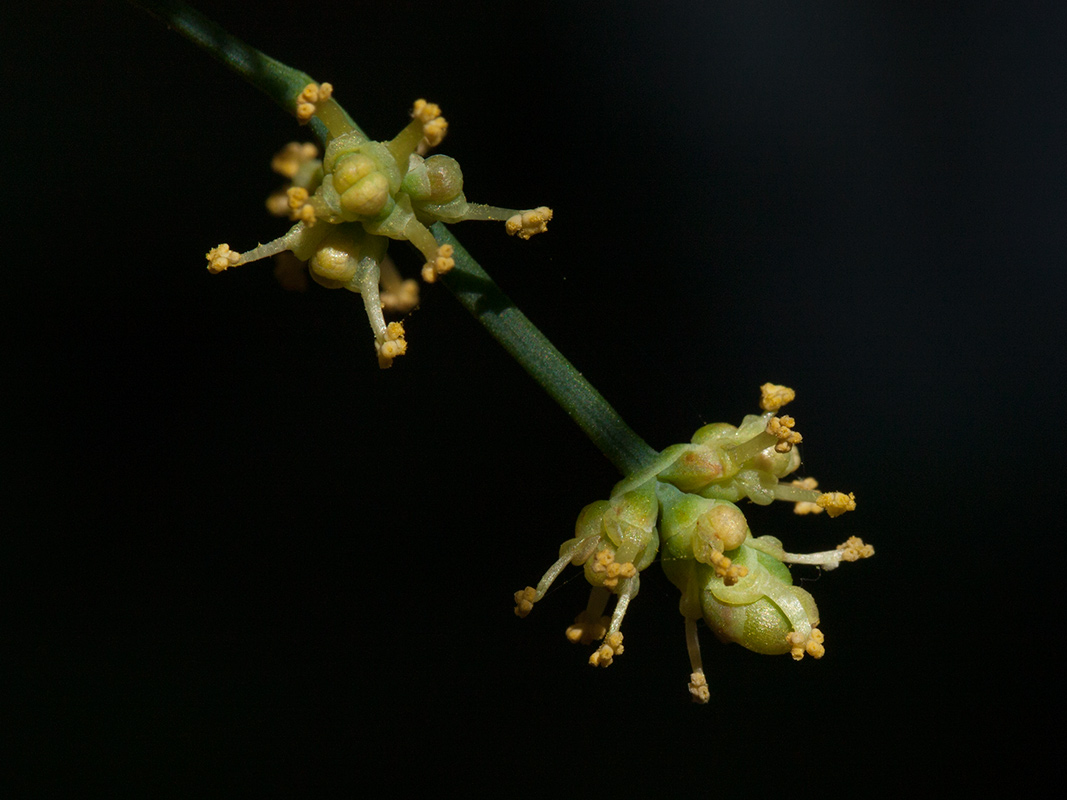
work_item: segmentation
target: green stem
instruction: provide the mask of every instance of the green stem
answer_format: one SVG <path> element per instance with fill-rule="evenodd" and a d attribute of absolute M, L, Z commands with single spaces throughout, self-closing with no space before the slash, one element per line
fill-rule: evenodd
<path fill-rule="evenodd" d="M 438 242 L 452 244 L 456 268 L 441 279 L 459 300 L 571 417 L 624 476 L 632 473 L 652 462 L 658 454 L 631 429 L 613 408 L 512 302 L 444 226 L 438 222 L 432 229 Z M 307 74 L 289 67 L 250 47 L 189 6 L 176 0 L 137 0 L 137 4 L 204 49 L 254 86 L 264 92 L 290 113 L 295 113 L 295 99 L 312 78 Z M 325 125 L 316 117 L 310 122 L 315 133 L 324 143 L 331 137 Z M 353 128 L 362 132 L 352 121 Z"/>
<path fill-rule="evenodd" d="M 453 245 L 455 268 L 441 279 L 457 298 L 571 417 L 594 443 L 624 475 L 632 474 L 658 455 L 643 439 L 634 432 L 600 394 L 514 304 L 443 224 L 437 223 L 431 229 L 439 243 Z"/>
<path fill-rule="evenodd" d="M 253 48 L 224 30 L 216 23 L 180 0 L 130 0 L 136 5 L 163 22 L 197 45 L 272 99 L 291 115 L 296 116 L 296 99 L 308 84 L 314 82 L 310 75 L 290 67 Z M 325 124 L 316 116 L 308 123 L 320 141 L 326 142 L 330 137 Z M 345 117 L 355 130 L 362 132 L 345 112 Z"/>

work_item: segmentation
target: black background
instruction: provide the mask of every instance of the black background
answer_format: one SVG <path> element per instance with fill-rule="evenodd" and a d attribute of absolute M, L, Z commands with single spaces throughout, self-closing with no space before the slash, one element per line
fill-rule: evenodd
<path fill-rule="evenodd" d="M 335 84 L 337 98 L 372 137 L 391 138 L 417 96 L 440 102 L 452 126 L 441 150 L 462 163 L 470 200 L 556 209 L 549 233 L 523 244 L 493 225 L 465 223 L 454 231 L 515 301 L 656 449 L 684 440 L 701 424 L 750 414 L 764 380 L 794 385 L 807 474 L 859 496 L 859 511 L 838 520 L 793 518 L 788 508 L 751 508 L 750 525 L 800 551 L 828 548 L 855 532 L 879 548 L 876 558 L 827 574 L 793 571 L 819 602 L 828 651 L 821 662 L 761 657 L 703 636 L 713 703 L 693 707 L 676 589 L 653 566 L 625 622 L 627 652 L 604 672 L 560 634 L 585 602 L 587 584 L 570 572 L 525 621 L 512 616 L 511 593 L 541 576 L 583 505 L 607 495 L 618 475 L 578 430 L 439 285 L 406 321 L 410 351 L 390 372 L 378 371 L 359 299 L 341 291 L 282 292 L 265 263 L 210 277 L 201 254 L 222 240 L 242 250 L 285 230 L 261 205 L 277 184 L 269 156 L 305 131 L 255 91 L 153 19 L 124 4 L 33 4 L 4 12 L 5 336 L 3 689 L 8 783 L 15 792 L 94 787 L 167 796 L 409 790 L 426 782 L 463 791 L 633 790 L 786 792 L 808 786 L 966 782 L 1011 767 L 1025 783 L 1056 742 L 1028 734 L 1062 709 L 1062 690 L 1047 665 L 1061 635 L 1045 571 L 1063 551 L 1055 474 L 1060 464 L 1067 194 L 1064 10 L 1056 3 L 687 3 L 216 3 L 204 8 L 225 27 L 276 58 Z M 414 275 L 420 263 L 408 246 L 392 246 L 401 268 Z"/>

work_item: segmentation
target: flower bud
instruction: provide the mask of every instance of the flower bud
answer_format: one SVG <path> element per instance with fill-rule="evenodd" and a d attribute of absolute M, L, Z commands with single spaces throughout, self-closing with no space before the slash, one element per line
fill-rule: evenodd
<path fill-rule="evenodd" d="M 457 197 L 463 191 L 463 178 L 459 163 L 455 159 L 442 155 L 433 155 L 425 161 L 429 187 L 429 194 L 426 201 L 434 203 L 445 203 Z"/>
<path fill-rule="evenodd" d="M 721 449 L 697 444 L 675 445 L 663 452 L 664 457 L 673 452 L 677 453 L 676 459 L 657 476 L 659 480 L 667 482 L 686 492 L 697 492 L 724 476 L 724 467 Z"/>
<path fill-rule="evenodd" d="M 808 641 L 819 620 L 819 613 L 813 597 L 805 590 L 792 585 L 792 578 L 787 567 L 772 557 L 743 545 L 736 560 L 745 564 L 750 573 L 733 587 L 725 586 L 721 578 L 708 575 L 701 594 L 701 604 L 704 620 L 720 640 L 737 643 L 755 652 L 765 654 L 782 654 L 793 651 L 793 638 Z"/>

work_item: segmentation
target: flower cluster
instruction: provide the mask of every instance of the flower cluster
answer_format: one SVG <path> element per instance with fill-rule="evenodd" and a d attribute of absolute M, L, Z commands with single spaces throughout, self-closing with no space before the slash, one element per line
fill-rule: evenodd
<path fill-rule="evenodd" d="M 297 100 L 297 117 L 304 122 L 319 114 L 332 123 L 330 139 L 320 160 L 315 145 L 291 143 L 276 156 L 271 166 L 290 181 L 290 185 L 267 201 L 272 212 L 289 217 L 295 224 L 284 236 L 241 253 L 222 243 L 205 254 L 212 274 L 289 251 L 302 261 L 307 261 L 312 278 L 328 288 L 345 288 L 362 296 L 381 367 L 385 368 L 408 349 L 401 322 L 385 323 L 383 309 L 405 313 L 419 301 L 416 281 L 403 279 L 385 253 L 390 239 L 409 240 L 425 258 L 421 277 L 431 283 L 455 267 L 452 245 L 439 245 L 427 227 L 437 222 L 451 223 L 466 220 L 503 220 L 508 233 L 526 239 L 545 230 L 553 212 L 546 207 L 522 210 L 468 203 L 463 192 L 463 177 L 458 162 L 442 154 L 424 158 L 424 153 L 441 142 L 448 126 L 437 105 L 420 99 L 414 104 L 411 121 L 392 141 L 375 142 L 337 119 L 339 113 L 330 84 L 309 84 Z"/>
<path fill-rule="evenodd" d="M 724 641 L 735 642 L 759 653 L 821 658 L 825 651 L 818 610 L 811 594 L 793 584 L 787 563 L 803 563 L 833 570 L 841 562 L 872 556 L 875 550 L 854 536 L 833 551 L 808 554 L 788 553 L 774 536 L 753 537 L 744 513 L 736 504 L 744 499 L 763 505 L 778 500 L 794 502 L 797 514 L 826 512 L 832 518 L 855 508 L 854 494 L 817 492 L 815 480 L 783 482 L 801 464 L 796 446 L 801 440 L 793 419 L 776 413 L 795 397 L 789 388 L 767 383 L 762 387 L 761 414 L 747 416 L 739 427 L 719 422 L 699 429 L 689 443 L 666 448 L 655 461 L 617 484 L 609 500 L 590 504 L 579 514 L 575 537 L 562 545 L 559 557 L 537 585 L 515 593 L 516 614 L 524 618 L 568 564 L 582 566 L 593 587 L 588 606 L 567 630 L 567 638 L 577 643 L 603 642 L 589 659 L 594 666 L 607 666 L 623 651 L 621 625 L 628 606 L 639 590 L 639 574 L 660 554 L 664 572 L 679 590 L 692 671 L 689 688 L 694 700 L 707 703 L 710 693 L 702 664 L 696 622 L 701 619 Z M 603 614 L 612 594 L 618 598 L 610 620 Z"/>

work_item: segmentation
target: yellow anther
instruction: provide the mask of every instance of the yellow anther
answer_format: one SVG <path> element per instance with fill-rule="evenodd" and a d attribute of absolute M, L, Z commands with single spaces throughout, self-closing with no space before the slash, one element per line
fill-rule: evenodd
<path fill-rule="evenodd" d="M 589 665 L 605 667 L 610 666 L 613 660 L 614 654 L 610 647 L 603 645 L 591 655 L 589 659 Z"/>
<path fill-rule="evenodd" d="M 566 637 L 570 642 L 578 644 L 588 644 L 603 638 L 607 630 L 608 620 L 607 615 L 593 618 L 587 610 L 577 615 L 573 624 L 566 629 Z"/>
<path fill-rule="evenodd" d="M 430 103 L 421 98 L 415 101 L 413 105 L 412 116 L 424 125 L 441 116 L 441 108 L 435 103 Z"/>
<path fill-rule="evenodd" d="M 302 221 L 311 228 L 316 222 L 316 213 L 314 207 L 308 202 L 310 197 L 308 190 L 302 187 L 293 186 L 286 190 L 286 196 L 290 219 Z"/>
<path fill-rule="evenodd" d="M 525 240 L 534 235 L 545 232 L 547 228 L 547 222 L 552 219 L 553 213 L 550 208 L 544 206 L 512 216 L 506 222 L 506 230 L 509 235 L 516 235 Z"/>
<path fill-rule="evenodd" d="M 514 594 L 516 605 L 514 612 L 518 617 L 523 618 L 527 616 L 533 608 L 533 604 L 538 600 L 536 590 L 532 587 L 527 586 L 524 590 L 519 591 Z"/>
<path fill-rule="evenodd" d="M 436 147 L 442 141 L 447 130 L 448 124 L 445 118 L 441 116 L 441 108 L 436 104 L 427 102 L 423 99 L 417 99 L 414 104 L 412 112 L 412 117 L 422 124 L 423 137 L 428 147 Z"/>
<path fill-rule="evenodd" d="M 285 177 L 291 179 L 295 176 L 303 164 L 317 157 L 318 153 L 317 147 L 311 143 L 290 142 L 275 154 L 271 162 L 272 170 Z"/>
<path fill-rule="evenodd" d="M 705 676 L 703 671 L 692 672 L 690 677 L 689 690 L 694 702 L 703 704 L 708 702 L 710 698 L 710 693 Z"/>
<path fill-rule="evenodd" d="M 612 552 L 608 550 L 600 550 L 595 555 L 591 566 L 591 570 L 596 573 L 606 573 L 609 566 L 614 563 L 614 556 Z"/>
<path fill-rule="evenodd" d="M 770 383 L 765 383 L 760 387 L 761 391 L 761 397 L 760 406 L 762 410 L 775 412 L 794 400 L 796 392 L 792 389 L 783 385 L 778 385 Z"/>
<path fill-rule="evenodd" d="M 592 571 L 605 576 L 602 585 L 607 589 L 616 589 L 620 578 L 630 578 L 637 574 L 635 566 L 630 562 L 619 563 L 615 561 L 614 555 L 609 549 L 597 552 L 591 567 Z"/>
<path fill-rule="evenodd" d="M 747 576 L 748 570 L 746 566 L 733 564 L 730 558 L 713 548 L 709 548 L 707 553 L 708 561 L 715 571 L 718 576 L 722 577 L 726 586 L 731 586 L 736 584 L 740 578 Z"/>
<path fill-rule="evenodd" d="M 819 659 L 825 654 L 825 648 L 823 644 L 824 637 L 819 629 L 813 627 L 809 638 L 805 645 L 805 651 L 814 658 Z"/>
<path fill-rule="evenodd" d="M 830 517 L 836 517 L 848 511 L 852 511 L 856 509 L 856 504 L 855 497 L 853 493 L 830 492 L 821 494 L 816 501 L 817 505 L 826 510 Z"/>
<path fill-rule="evenodd" d="M 613 561 L 606 566 L 606 577 L 603 583 L 605 588 L 614 589 L 617 587 L 620 578 L 632 578 L 637 572 L 635 567 L 632 562 L 621 563 Z"/>
<path fill-rule="evenodd" d="M 286 194 L 289 207 L 292 210 L 296 210 L 302 207 L 307 201 L 309 197 L 309 193 L 306 188 L 293 186 L 287 189 Z"/>
<path fill-rule="evenodd" d="M 791 416 L 785 415 L 781 417 L 772 417 L 767 426 L 766 431 L 779 439 L 774 448 L 776 452 L 783 453 L 789 452 L 795 444 L 799 444 L 802 440 L 801 434 L 793 430 L 796 422 Z"/>
<path fill-rule="evenodd" d="M 624 652 L 624 648 L 622 644 L 623 636 L 621 632 L 616 632 L 608 636 L 604 644 L 590 656 L 589 662 L 591 666 L 607 667 L 611 665 L 615 656 L 620 655 Z"/>
<path fill-rule="evenodd" d="M 208 262 L 207 270 L 213 274 L 216 274 L 238 264 L 241 257 L 241 253 L 231 250 L 228 244 L 223 243 L 213 248 L 205 255 Z"/>
<path fill-rule="evenodd" d="M 875 552 L 873 546 L 865 543 L 861 538 L 853 536 L 848 539 L 845 543 L 838 545 L 836 549 L 842 551 L 841 560 L 852 562 L 863 558 L 867 558 L 873 556 Z"/>
<path fill-rule="evenodd" d="M 404 329 L 401 322 L 390 322 L 386 329 L 385 342 L 374 342 L 378 353 L 379 366 L 383 369 L 388 368 L 392 365 L 393 359 L 406 353 L 407 345 L 404 335 Z"/>
<path fill-rule="evenodd" d="M 797 661 L 802 660 L 806 653 L 814 658 L 819 659 L 826 653 L 823 645 L 824 637 L 819 629 L 813 627 L 809 635 L 805 636 L 795 631 L 787 635 L 787 642 L 789 643 L 791 656 Z"/>
<path fill-rule="evenodd" d="M 437 276 L 448 273 L 454 268 L 455 262 L 453 257 L 454 249 L 452 245 L 446 244 L 438 247 L 434 260 L 425 264 L 422 270 L 422 277 L 428 283 L 436 282 Z"/>
<path fill-rule="evenodd" d="M 416 280 L 406 279 L 393 290 L 384 290 L 380 292 L 380 298 L 383 309 L 390 312 L 405 313 L 417 305 L 419 301 L 419 289 Z"/>
<path fill-rule="evenodd" d="M 423 130 L 424 139 L 428 147 L 437 147 L 441 142 L 447 132 L 448 124 L 444 117 L 439 117 L 424 125 Z"/>
<path fill-rule="evenodd" d="M 794 513 L 799 515 L 816 514 L 821 514 L 824 509 L 812 501 L 799 501 L 795 503 Z M 819 484 L 816 479 L 810 477 L 800 480 L 791 481 L 791 485 L 808 490 L 815 490 Z"/>
<path fill-rule="evenodd" d="M 333 87 L 328 83 L 319 84 L 309 83 L 301 92 L 296 99 L 296 114 L 298 121 L 302 124 L 308 122 L 317 110 L 316 104 L 331 98 Z"/>

